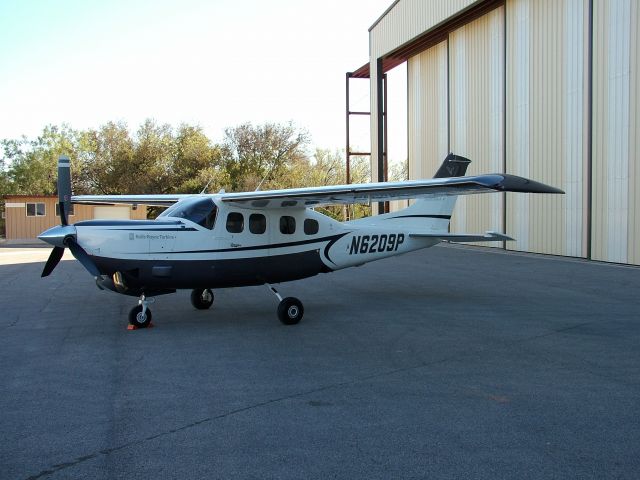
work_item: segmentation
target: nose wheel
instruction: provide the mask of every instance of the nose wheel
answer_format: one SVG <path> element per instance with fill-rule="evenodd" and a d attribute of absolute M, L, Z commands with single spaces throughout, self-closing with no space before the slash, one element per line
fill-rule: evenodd
<path fill-rule="evenodd" d="M 150 308 L 149 310 L 148 305 L 154 302 L 154 298 L 147 298 L 143 295 L 142 295 L 137 306 L 131 309 L 129 313 L 129 324 L 135 328 L 146 328 L 150 326 L 152 318 L 152 314 Z"/>

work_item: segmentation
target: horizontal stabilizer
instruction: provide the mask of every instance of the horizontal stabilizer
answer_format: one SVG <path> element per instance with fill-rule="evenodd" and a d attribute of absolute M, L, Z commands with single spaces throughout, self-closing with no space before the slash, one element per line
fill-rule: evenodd
<path fill-rule="evenodd" d="M 513 241 L 514 239 L 506 235 L 495 232 L 487 232 L 484 234 L 460 234 L 443 232 L 441 233 L 414 233 L 410 234 L 410 237 L 426 238 L 440 238 L 438 239 L 454 242 L 475 242 L 508 241 Z"/>

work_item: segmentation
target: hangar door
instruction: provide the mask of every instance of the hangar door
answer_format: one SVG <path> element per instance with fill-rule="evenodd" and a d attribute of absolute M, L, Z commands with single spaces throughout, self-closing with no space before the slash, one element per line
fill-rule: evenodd
<path fill-rule="evenodd" d="M 505 75 L 504 50 L 504 7 L 499 7 L 466 25 L 448 33 L 447 39 L 408 59 L 408 103 L 409 171 L 411 179 L 432 177 L 445 156 L 450 151 L 473 160 L 466 175 L 504 171 L 504 79 Z M 451 232 L 482 232 L 488 230 L 503 232 L 503 195 L 460 196 L 451 221 Z M 498 247 L 501 243 L 485 243 L 484 245 Z"/>
<path fill-rule="evenodd" d="M 449 119 L 450 151 L 472 159 L 467 175 L 498 172 L 504 171 L 504 77 L 505 72 L 504 51 L 504 7 L 499 7 L 477 19 L 449 33 L 449 67 L 450 115 Z M 488 230 L 503 232 L 504 193 L 488 195 L 460 196 L 451 223 L 451 232 L 482 232 Z M 501 242 L 481 244 L 486 246 L 501 247 Z"/>
<path fill-rule="evenodd" d="M 127 206 L 95 206 L 94 209 L 94 219 L 130 219 L 130 208 Z"/>

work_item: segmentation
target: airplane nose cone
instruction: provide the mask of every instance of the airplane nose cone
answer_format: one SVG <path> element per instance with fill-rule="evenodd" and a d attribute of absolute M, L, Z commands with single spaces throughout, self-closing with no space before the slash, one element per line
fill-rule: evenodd
<path fill-rule="evenodd" d="M 76 228 L 73 226 L 67 225 L 69 226 L 56 226 L 49 229 L 41 233 L 38 238 L 54 246 L 65 248 L 64 240 L 69 236 L 76 237 Z"/>

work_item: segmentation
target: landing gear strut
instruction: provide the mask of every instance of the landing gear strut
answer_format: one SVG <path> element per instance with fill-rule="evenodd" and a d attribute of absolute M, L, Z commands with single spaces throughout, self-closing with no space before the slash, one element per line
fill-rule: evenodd
<path fill-rule="evenodd" d="M 283 298 L 273 286 L 266 284 L 272 292 L 280 301 L 277 310 L 278 319 L 285 325 L 293 325 L 299 323 L 304 314 L 304 308 L 302 302 L 296 298 L 290 297 Z"/>
<path fill-rule="evenodd" d="M 193 289 L 191 295 L 191 302 L 193 306 L 197 309 L 202 310 L 209 309 L 212 305 L 214 301 L 214 297 L 213 293 L 211 289 Z"/>
<path fill-rule="evenodd" d="M 156 300 L 152 298 L 146 298 L 143 293 L 140 298 L 137 306 L 131 309 L 129 313 L 129 324 L 137 328 L 147 328 L 150 324 L 152 319 L 152 315 L 151 311 L 147 306 L 152 303 Z"/>

